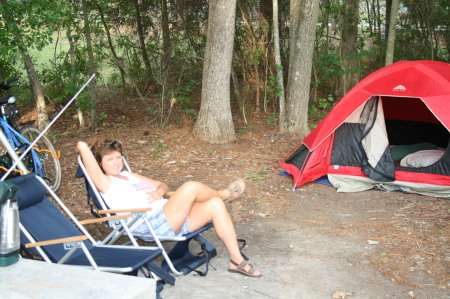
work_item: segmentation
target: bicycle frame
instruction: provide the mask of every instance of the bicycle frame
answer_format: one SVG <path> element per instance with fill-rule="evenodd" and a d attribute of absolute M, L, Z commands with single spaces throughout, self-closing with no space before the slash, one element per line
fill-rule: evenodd
<path fill-rule="evenodd" d="M 23 152 L 27 150 L 30 146 L 30 142 L 25 138 L 7 122 L 8 121 L 0 116 L 0 125 L 4 132 L 11 145 L 16 151 Z M 41 177 L 45 177 L 45 172 L 39 157 L 38 152 L 32 149 L 31 152 L 34 173 Z M 7 165 L 10 167 L 13 165 Z"/>
<path fill-rule="evenodd" d="M 53 124 L 59 117 L 67 108 L 78 96 L 91 81 L 95 76 L 95 72 L 77 92 L 61 110 L 42 131 L 40 135 L 33 141 L 31 143 L 28 147 L 20 156 L 18 160 L 21 158 L 25 157 L 25 156 L 31 149 L 30 147 L 34 146 L 34 145 L 37 141 Z M 11 172 L 13 167 L 17 167 L 15 166 L 21 161 L 15 161 L 8 171 L 4 174 L 0 181 L 3 181 Z M 5 128 L 4 125 L 3 128 Z M 10 128 L 9 124 L 8 125 Z"/>

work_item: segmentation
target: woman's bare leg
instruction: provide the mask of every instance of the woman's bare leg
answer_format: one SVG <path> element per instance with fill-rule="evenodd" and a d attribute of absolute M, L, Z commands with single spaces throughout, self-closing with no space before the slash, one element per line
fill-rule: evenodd
<path fill-rule="evenodd" d="M 194 204 L 204 202 L 214 197 L 218 197 L 224 200 L 230 197 L 230 192 L 227 190 L 216 190 L 204 184 L 197 182 L 192 181 L 184 183 L 180 188 L 178 188 L 174 193 L 164 207 L 164 214 L 168 222 L 176 233 L 180 230 L 191 211 Z"/>
<path fill-rule="evenodd" d="M 164 215 L 176 234 L 178 233 L 186 220 L 189 219 L 189 230 L 194 231 L 202 227 L 212 221 L 218 236 L 223 242 L 230 255 L 230 259 L 239 265 L 244 259 L 240 252 L 233 223 L 223 202 L 231 196 L 230 191 L 226 190 L 215 190 L 208 186 L 198 182 L 187 182 L 180 187 L 171 197 L 164 207 Z M 237 268 L 230 261 L 230 268 Z M 244 269 L 247 271 L 252 267 L 248 265 Z M 258 269 L 254 274 L 260 274 Z"/>
<path fill-rule="evenodd" d="M 239 265 L 244 259 L 240 251 L 233 223 L 222 199 L 217 197 L 215 197 L 203 202 L 197 202 L 193 205 L 190 213 L 188 217 L 189 223 L 189 230 L 194 231 L 202 227 L 206 224 L 212 221 L 217 234 L 224 244 L 230 256 L 230 259 Z M 249 272 L 251 266 L 247 265 L 244 269 Z M 230 262 L 229 268 L 235 268 L 237 267 Z M 257 270 L 253 273 L 258 276 L 261 272 Z"/>
<path fill-rule="evenodd" d="M 222 200 L 216 196 L 207 201 L 194 204 L 188 217 L 189 223 L 189 231 L 194 231 L 202 227 L 212 221 L 218 236 L 224 243 L 227 250 L 230 254 L 231 258 L 239 259 L 241 256 L 236 237 L 234 226 L 230 217 Z"/>

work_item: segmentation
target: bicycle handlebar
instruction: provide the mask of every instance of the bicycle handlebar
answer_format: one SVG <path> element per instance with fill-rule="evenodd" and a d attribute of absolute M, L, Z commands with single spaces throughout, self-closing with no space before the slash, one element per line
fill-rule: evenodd
<path fill-rule="evenodd" d="M 11 88 L 13 86 L 9 85 L 14 82 L 19 80 L 19 78 L 20 77 L 16 76 L 12 78 L 0 83 L 0 89 L 3 90 L 7 90 Z"/>

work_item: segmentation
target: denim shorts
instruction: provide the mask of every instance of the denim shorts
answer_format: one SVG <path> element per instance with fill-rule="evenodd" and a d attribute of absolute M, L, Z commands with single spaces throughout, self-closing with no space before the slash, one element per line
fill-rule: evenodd
<path fill-rule="evenodd" d="M 150 224 L 155 232 L 157 236 L 174 237 L 179 237 L 186 234 L 190 233 L 188 229 L 188 222 L 187 218 L 178 234 L 176 234 L 168 222 L 163 212 L 162 208 L 147 218 Z M 149 234 L 150 236 L 150 231 L 144 221 L 143 223 L 133 230 L 133 233 L 142 234 Z M 145 241 L 150 241 L 154 240 L 151 237 L 147 238 L 143 237 L 138 237 Z"/>

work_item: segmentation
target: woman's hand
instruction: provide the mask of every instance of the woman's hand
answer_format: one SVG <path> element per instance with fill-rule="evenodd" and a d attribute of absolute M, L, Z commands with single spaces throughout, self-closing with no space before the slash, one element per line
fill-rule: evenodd
<path fill-rule="evenodd" d="M 89 149 L 89 147 L 87 143 L 83 141 L 78 141 L 76 149 L 78 150 L 76 151 L 80 153 L 85 149 Z"/>
<path fill-rule="evenodd" d="M 148 196 L 148 202 L 151 203 L 156 201 L 162 199 L 163 195 L 164 195 L 164 191 L 158 188 L 159 189 L 154 189 L 156 190 L 146 192 Z"/>

